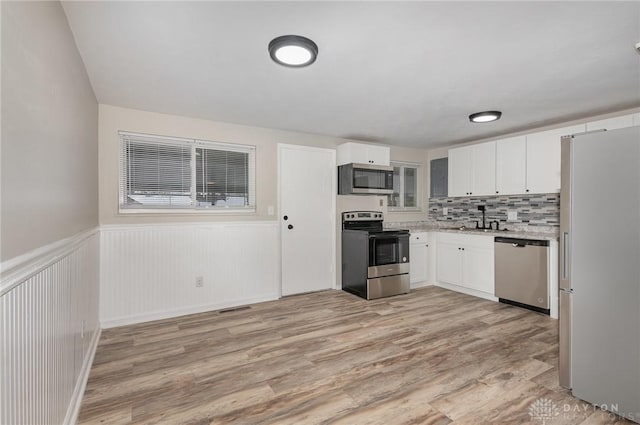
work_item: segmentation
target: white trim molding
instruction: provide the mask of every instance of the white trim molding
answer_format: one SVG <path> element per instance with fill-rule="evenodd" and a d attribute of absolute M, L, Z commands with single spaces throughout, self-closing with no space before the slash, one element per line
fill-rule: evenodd
<path fill-rule="evenodd" d="M 101 334 L 101 329 L 97 328 L 94 332 L 78 378 L 76 381 L 76 385 L 64 420 L 63 425 L 75 425 L 77 421 L 90 372 L 93 361 L 99 342 Z"/>
<path fill-rule="evenodd" d="M 63 258 L 76 249 L 89 238 L 95 235 L 100 231 L 100 227 L 96 227 L 80 232 L 70 237 L 46 245 L 0 263 L 0 296 L 4 295 L 14 287 L 26 281 L 32 276 L 38 273 L 57 261 Z"/>
<path fill-rule="evenodd" d="M 101 321 L 101 327 L 105 329 L 165 319 L 188 315 L 201 313 L 225 309 L 276 300 L 281 297 L 277 292 L 272 294 L 268 294 L 262 297 L 248 298 L 243 298 L 236 300 L 226 300 L 220 303 L 195 305 L 182 308 L 170 309 L 152 312 L 147 312 L 109 320 L 109 319 Z"/>

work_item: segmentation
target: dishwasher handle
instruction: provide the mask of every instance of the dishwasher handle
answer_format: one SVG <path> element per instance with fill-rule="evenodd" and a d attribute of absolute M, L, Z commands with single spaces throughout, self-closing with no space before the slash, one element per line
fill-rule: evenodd
<path fill-rule="evenodd" d="M 510 244 L 514 247 L 520 248 L 528 246 L 549 246 L 549 240 L 539 240 L 518 238 L 500 237 L 495 237 L 494 240 L 495 243 L 506 243 Z"/>

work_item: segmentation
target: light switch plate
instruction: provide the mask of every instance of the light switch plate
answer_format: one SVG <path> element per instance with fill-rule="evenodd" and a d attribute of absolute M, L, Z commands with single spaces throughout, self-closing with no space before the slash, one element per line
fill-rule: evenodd
<path fill-rule="evenodd" d="M 442 211 L 443 215 L 443 216 L 447 216 L 448 214 L 448 207 L 443 207 Z"/>
<path fill-rule="evenodd" d="M 510 221 L 516 221 L 517 219 L 517 211 L 508 211 L 507 214 L 507 220 Z"/>

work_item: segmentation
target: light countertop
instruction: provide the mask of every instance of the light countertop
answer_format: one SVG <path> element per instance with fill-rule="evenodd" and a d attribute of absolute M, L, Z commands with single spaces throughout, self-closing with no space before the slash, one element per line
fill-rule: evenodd
<path fill-rule="evenodd" d="M 556 231 L 538 231 L 518 229 L 511 229 L 506 224 L 507 231 L 502 230 L 498 231 L 494 230 L 488 231 L 478 230 L 471 228 L 466 228 L 462 230 L 458 227 L 450 226 L 443 226 L 436 224 L 417 224 L 413 225 L 408 223 L 395 223 L 385 228 L 389 230 L 408 229 L 411 233 L 422 232 L 439 232 L 465 234 L 493 236 L 538 240 L 558 240 L 558 235 Z"/>

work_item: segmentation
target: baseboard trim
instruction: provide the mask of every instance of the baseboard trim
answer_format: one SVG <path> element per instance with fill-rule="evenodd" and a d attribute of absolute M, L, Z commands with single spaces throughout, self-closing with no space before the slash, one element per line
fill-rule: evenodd
<path fill-rule="evenodd" d="M 276 300 L 280 298 L 279 294 L 275 293 L 259 297 L 236 300 L 221 303 L 205 304 L 181 308 L 122 317 L 118 318 L 101 320 L 101 327 L 104 329 L 165 319 L 218 310 Z"/>
<path fill-rule="evenodd" d="M 442 282 L 436 282 L 435 285 L 436 286 L 446 289 L 485 299 L 488 300 L 498 302 L 498 298 L 491 294 L 476 290 Z"/>
<path fill-rule="evenodd" d="M 410 289 L 417 289 L 434 285 L 433 283 L 426 281 L 419 281 L 421 282 L 417 282 L 410 285 Z"/>
<path fill-rule="evenodd" d="M 100 339 L 101 329 L 99 328 L 94 332 L 89 349 L 83 363 L 83 365 L 77 380 L 76 383 L 63 424 L 66 425 L 75 425 L 77 421 L 84 394 L 97 348 Z"/>

